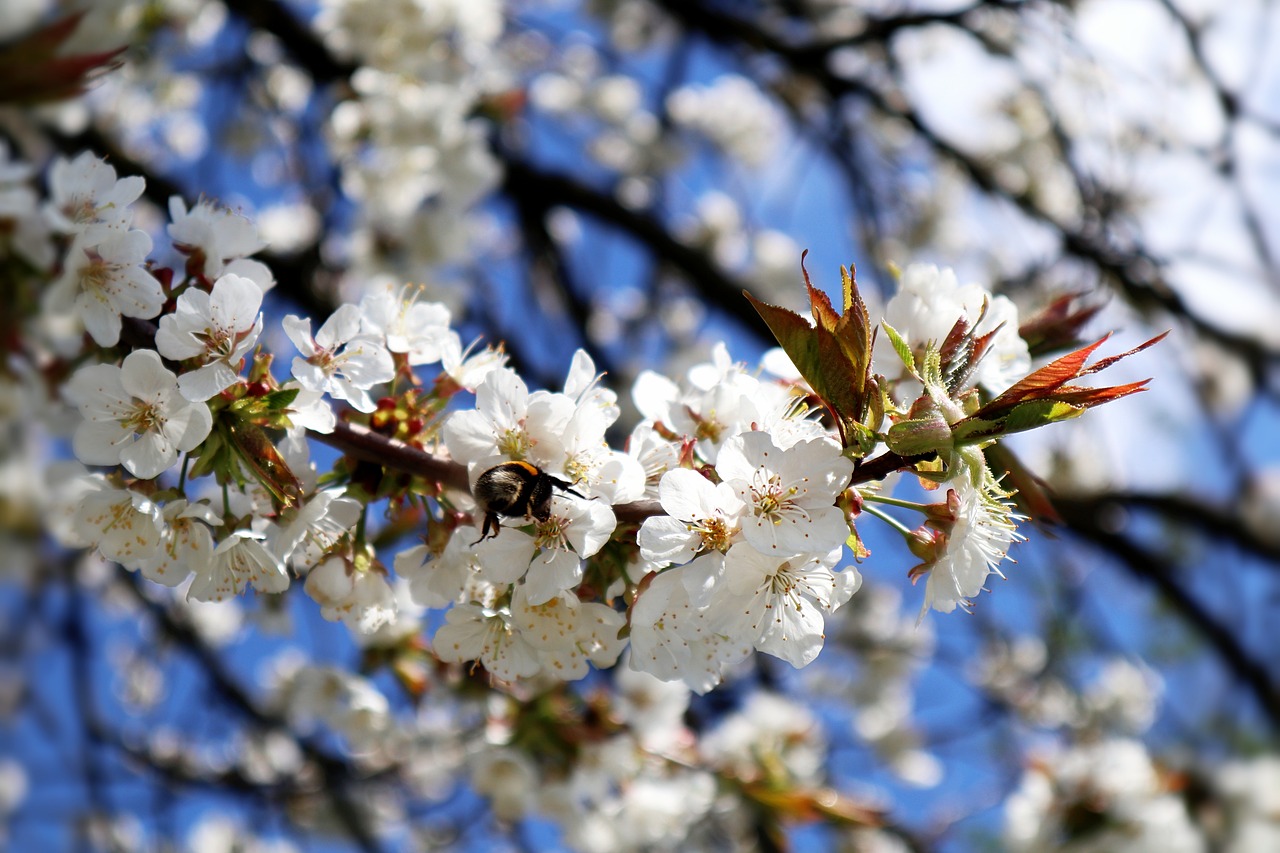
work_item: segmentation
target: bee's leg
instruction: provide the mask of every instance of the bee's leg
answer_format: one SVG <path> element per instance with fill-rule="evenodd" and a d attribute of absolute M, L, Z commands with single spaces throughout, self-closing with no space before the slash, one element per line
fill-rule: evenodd
<path fill-rule="evenodd" d="M 547 479 L 551 481 L 554 485 L 562 491 L 573 495 L 583 499 L 588 499 L 588 496 L 582 494 L 576 491 L 573 487 L 574 484 L 549 475 L 547 475 Z"/>
<path fill-rule="evenodd" d="M 484 517 L 481 537 L 470 545 L 473 547 L 488 538 L 496 537 L 500 531 L 500 522 L 498 514 L 494 512 L 487 512 Z M 492 528 L 492 537 L 489 535 Z"/>

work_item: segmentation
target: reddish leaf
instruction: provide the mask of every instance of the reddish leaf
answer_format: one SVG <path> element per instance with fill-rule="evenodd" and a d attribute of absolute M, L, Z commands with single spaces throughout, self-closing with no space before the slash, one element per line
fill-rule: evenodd
<path fill-rule="evenodd" d="M 1092 388 L 1067 384 L 1076 378 L 1096 373 L 1129 356 L 1153 346 L 1165 337 L 1166 332 L 1122 354 L 1106 358 L 1091 366 L 1086 366 L 1089 357 L 1108 337 L 1103 338 L 1064 356 L 1029 375 L 963 420 L 952 425 L 957 442 L 974 442 L 1039 426 L 1075 415 L 1062 413 L 1058 407 L 1083 410 L 1144 390 L 1150 379 L 1120 385 Z"/>
<path fill-rule="evenodd" d="M 0 103 L 27 104 L 60 100 L 81 93 L 97 74 L 104 73 L 119 66 L 118 59 L 126 47 L 100 52 L 62 56 L 55 55 L 79 24 L 84 13 L 77 13 L 63 18 L 0 47 Z"/>
<path fill-rule="evenodd" d="M 1054 389 L 1079 376 L 1090 355 L 1111 336 L 1108 334 L 1094 343 L 1066 355 L 1035 371 L 1012 386 L 996 398 L 984 406 L 975 416 L 990 417 L 990 414 L 981 414 L 989 410 L 993 412 L 1006 409 L 1027 399 L 1045 396 Z"/>
<path fill-rule="evenodd" d="M 1091 366 L 1081 371 L 1080 376 L 1096 373 L 1129 356 L 1142 351 L 1162 341 L 1170 333 L 1167 331 L 1121 354 L 1103 359 Z"/>
<path fill-rule="evenodd" d="M 802 252 L 801 265 L 803 278 L 810 301 L 811 309 L 815 322 L 818 326 L 834 333 L 840 320 L 840 316 L 835 310 L 825 292 L 813 286 L 805 262 L 808 253 L 807 249 Z"/>
<path fill-rule="evenodd" d="M 1037 314 L 1020 325 L 1019 334 L 1027 343 L 1032 357 L 1067 348 L 1078 346 L 1080 331 L 1103 308 L 1103 303 L 1086 304 L 1082 307 L 1074 307 L 1088 297 L 1081 294 L 1067 294 L 1056 299 Z"/>

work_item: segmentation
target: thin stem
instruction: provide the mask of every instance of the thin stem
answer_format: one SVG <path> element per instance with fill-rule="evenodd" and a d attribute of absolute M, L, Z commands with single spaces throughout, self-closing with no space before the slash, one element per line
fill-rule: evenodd
<path fill-rule="evenodd" d="M 871 506 L 864 504 L 862 511 L 881 520 L 902 534 L 904 538 L 911 539 L 914 535 L 914 531 L 907 527 L 899 521 L 888 514 Z"/>
<path fill-rule="evenodd" d="M 906 509 L 909 509 L 925 513 L 929 511 L 927 506 L 918 502 L 908 501 L 874 493 L 860 494 L 864 502 L 874 502 Z"/>

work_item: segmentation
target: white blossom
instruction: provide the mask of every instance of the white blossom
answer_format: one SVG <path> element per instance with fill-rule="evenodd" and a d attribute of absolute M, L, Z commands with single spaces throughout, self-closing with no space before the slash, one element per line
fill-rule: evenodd
<path fill-rule="evenodd" d="M 885 307 L 884 321 L 891 326 L 914 348 L 920 348 L 931 342 L 940 346 L 956 322 L 963 316 L 979 336 L 995 331 L 992 343 L 979 365 L 975 380 L 992 394 L 998 394 L 1030 372 L 1031 361 L 1027 345 L 1018 334 L 1019 321 L 1016 306 L 1005 296 L 994 296 L 979 284 L 960 285 L 954 271 L 921 264 L 912 264 L 900 275 L 897 292 Z M 897 357 L 890 351 L 887 335 L 877 341 L 877 367 L 890 377 L 902 372 L 890 363 Z"/>
<path fill-rule="evenodd" d="M 983 588 L 987 577 L 993 573 L 1003 577 L 998 566 L 1006 557 L 1009 546 L 1023 538 L 1016 531 L 1016 519 L 1020 518 L 1009 503 L 982 486 L 976 485 L 968 475 L 954 479 L 955 488 L 948 490 L 945 519 L 929 521 L 930 529 L 920 533 L 929 543 L 930 559 L 910 571 L 913 582 L 928 574 L 921 617 L 931 608 L 947 614 L 958 606 L 967 607 Z"/>
<path fill-rule="evenodd" d="M 708 608 L 693 605 L 682 577 L 688 566 L 659 573 L 638 596 L 631 609 L 631 667 L 666 681 L 681 681 L 696 693 L 703 694 L 715 687 L 729 668 L 747 658 L 752 648 L 752 640 L 719 631 Z M 712 560 L 709 555 L 698 560 Z"/>
<path fill-rule="evenodd" d="M 480 575 L 493 583 L 514 583 L 523 577 L 528 588 L 529 601 L 533 604 L 542 604 L 560 593 L 576 588 L 583 579 L 583 560 L 594 555 L 607 543 L 616 526 L 616 519 L 610 506 L 602 502 L 555 495 L 552 499 L 550 514 L 546 521 L 535 521 L 532 535 L 516 528 L 504 527 L 499 535 L 479 543 L 476 548 L 481 566 Z"/>
<path fill-rule="evenodd" d="M 160 313 L 165 298 L 160 282 L 143 267 L 152 246 L 151 238 L 142 230 L 116 232 L 90 246 L 83 234 L 76 238 L 68 251 L 62 275 L 44 295 L 44 309 L 54 314 L 76 314 L 96 343 L 105 347 L 114 346 L 119 340 L 123 316 L 150 319 Z"/>
<path fill-rule="evenodd" d="M 525 384 L 514 371 L 502 368 L 491 371 L 476 389 L 476 409 L 453 412 L 444 425 L 445 444 L 452 458 L 473 468 L 482 461 L 496 456 L 511 459 L 527 459 L 539 467 L 554 466 L 564 455 L 563 441 L 549 422 L 566 423 L 573 404 L 561 395 L 542 395 L 532 399 Z M 531 409 L 533 401 L 539 404 Z"/>
<path fill-rule="evenodd" d="M 283 593 L 289 586 L 289 577 L 282 562 L 263 543 L 264 535 L 250 530 L 235 530 L 217 545 L 208 566 L 202 571 L 197 571 L 188 592 L 188 597 L 201 601 L 221 601 L 241 593 L 247 584 L 251 584 L 259 593 Z"/>
<path fill-rule="evenodd" d="M 170 587 L 178 586 L 193 573 L 199 574 L 206 571 L 213 557 L 214 545 L 211 527 L 220 526 L 221 520 L 209 504 L 179 498 L 168 501 L 163 508 L 164 531 L 161 545 L 155 555 L 144 560 L 139 568 L 144 577 Z"/>
<path fill-rule="evenodd" d="M 202 200 L 189 210 L 181 196 L 172 196 L 169 201 L 170 224 L 166 230 L 178 249 L 189 255 L 199 254 L 204 260 L 202 271 L 207 278 L 214 279 L 225 273 L 227 262 L 254 254 L 265 246 L 253 222 L 241 215 L 208 200 Z"/>
<path fill-rule="evenodd" d="M 432 642 L 434 652 L 441 661 L 460 663 L 471 660 L 478 660 L 495 676 L 507 681 L 533 676 L 542 670 L 537 651 L 516 629 L 509 612 L 487 608 L 472 604 L 458 604 L 446 612 L 446 624 L 438 630 Z"/>
<path fill-rule="evenodd" d="M 0 231 L 0 257 L 19 256 L 36 269 L 46 272 L 53 266 L 56 256 L 48 222 L 39 209 L 38 196 L 30 184 L 34 171 L 29 163 L 11 159 L 8 144 L 0 140 Z"/>
<path fill-rule="evenodd" d="M 343 304 L 322 326 L 312 338 L 310 319 L 287 315 L 283 324 L 287 335 L 301 353 L 292 363 L 293 375 L 304 388 L 313 391 L 322 391 L 337 399 L 345 400 L 358 410 L 366 413 L 374 411 L 376 405 L 367 390 L 392 379 L 396 372 L 389 352 L 371 337 L 360 332 L 360 311 L 355 305 Z"/>
<path fill-rule="evenodd" d="M 360 302 L 362 332 L 383 339 L 391 352 L 405 354 L 410 365 L 428 365 L 441 361 L 446 340 L 452 333 L 449 327 L 451 316 L 449 311 L 442 303 L 420 301 L 421 289 L 411 290 L 407 288 L 403 291 L 387 290 L 364 297 Z"/>
<path fill-rule="evenodd" d="M 295 389 L 299 392 L 288 407 L 288 416 L 295 429 L 304 429 L 314 432 L 326 434 L 333 432 L 336 426 L 336 416 L 331 405 L 326 401 L 322 390 L 305 388 L 295 380 L 290 380 L 281 386 L 282 390 L 291 390 Z"/>
<path fill-rule="evenodd" d="M 579 680 L 589 673 L 588 663 L 604 668 L 614 665 L 623 648 L 623 642 L 618 639 L 618 633 L 625 623 L 625 618 L 606 605 L 594 602 L 582 602 L 571 592 L 562 592 L 539 604 L 531 603 L 527 584 L 515 587 L 510 608 L 512 623 L 523 639 L 535 648 L 544 671 L 561 680 Z"/>
<path fill-rule="evenodd" d="M 506 821 L 515 821 L 525 817 L 532 807 L 538 786 L 537 773 L 532 761 L 520 751 L 506 748 L 490 748 L 483 751 L 471 761 L 471 785 L 477 792 L 489 798 L 490 807 L 497 818 Z"/>
<path fill-rule="evenodd" d="M 456 601 L 485 597 L 481 595 L 469 596 L 468 591 L 481 577 L 482 559 L 478 548 L 471 547 L 469 537 L 455 533 L 441 553 L 436 554 L 425 544 L 412 547 L 396 555 L 393 565 L 397 575 L 408 580 L 413 600 L 424 607 L 443 608 Z"/>
<path fill-rule="evenodd" d="M 158 354 L 150 350 L 138 350 L 126 357 L 121 367 L 110 365 L 92 365 L 79 369 L 67 385 L 67 398 L 80 409 L 85 419 L 76 429 L 72 445 L 77 457 L 86 464 L 103 465 L 121 464 L 134 476 L 144 479 L 154 478 L 174 464 L 179 453 L 194 450 L 208 435 L 212 426 L 212 417 L 206 404 L 189 402 L 179 394 L 177 378 L 164 367 Z"/>
<path fill-rule="evenodd" d="M 351 749 L 358 753 L 370 752 L 383 742 L 390 731 L 393 722 L 388 701 L 375 684 L 362 677 L 334 667 L 304 666 L 288 674 L 279 687 L 279 699 L 287 718 L 304 731 L 312 730 L 317 723 L 323 723 L 346 738 Z"/>
<path fill-rule="evenodd" d="M 853 568 L 837 572 L 832 570 L 843 553 L 839 546 L 823 556 L 800 555 L 782 558 L 777 555 L 761 553 L 746 542 L 732 546 L 723 561 L 723 576 L 711 587 L 707 606 L 716 627 L 724 633 L 753 645 L 756 649 L 783 659 L 797 667 L 805 666 L 818 656 L 825 637 L 825 613 L 830 613 L 846 603 L 861 585 L 861 575 Z"/>
<path fill-rule="evenodd" d="M 646 518 L 637 536 L 642 558 L 654 564 L 685 563 L 701 552 L 710 550 L 727 551 L 731 544 L 741 538 L 740 519 L 746 509 L 746 504 L 731 485 L 726 483 L 713 484 L 702 474 L 688 469 L 676 468 L 663 476 L 659 489 L 659 497 L 665 514 Z"/>
<path fill-rule="evenodd" d="M 183 373 L 178 380 L 179 391 L 190 401 L 205 401 L 237 382 L 241 360 L 252 350 L 262 330 L 263 322 L 260 312 L 262 290 L 252 280 L 228 273 L 217 280 L 209 293 L 193 286 L 179 295 L 174 312 L 161 317 L 155 340 L 157 350 L 165 357 L 176 361 L 195 360 L 198 366 Z"/>
<path fill-rule="evenodd" d="M 667 107 L 677 125 L 699 132 L 748 166 L 763 164 L 775 148 L 782 132 L 782 120 L 779 111 L 763 94 L 753 81 L 737 75 L 725 74 L 704 86 L 683 86 L 667 97 Z"/>
<path fill-rule="evenodd" d="M 361 502 L 342 495 L 342 489 L 328 489 L 316 493 L 290 516 L 282 519 L 273 543 L 273 551 L 282 560 L 302 572 L 319 562 L 332 547 L 357 524 L 363 509 Z"/>
<path fill-rule="evenodd" d="M 827 438 L 800 442 L 785 450 L 779 449 L 768 432 L 745 432 L 729 440 L 720 452 L 715 468 L 722 479 L 734 489 L 747 507 L 741 523 L 745 539 L 759 551 L 783 555 L 806 553 L 824 553 L 843 544 L 850 534 L 843 511 L 833 505 L 837 496 L 847 487 L 853 472 L 853 463 L 841 454 L 839 445 Z"/>
<path fill-rule="evenodd" d="M 505 366 L 507 358 L 506 354 L 499 349 L 486 348 L 475 352 L 475 341 L 464 350 L 461 344 L 461 337 L 455 332 L 451 330 L 440 343 L 441 355 L 440 360 L 443 371 L 460 387 L 474 392 L 477 388 L 492 371 Z"/>
<path fill-rule="evenodd" d="M 108 238 L 126 232 L 133 216 L 128 206 L 140 197 L 145 187 L 145 179 L 135 176 L 117 179 L 115 168 L 85 150 L 72 161 L 58 156 L 51 167 L 48 176 L 50 198 L 44 209 L 51 225 L 60 232 L 78 234 L 78 242 L 83 248 L 96 246 Z"/>
<path fill-rule="evenodd" d="M 387 625 L 395 622 L 397 611 L 395 595 L 384 574 L 374 570 L 358 571 L 342 556 L 334 554 L 309 571 L 304 587 L 305 592 L 321 606 L 321 614 L 327 621 L 341 621 L 357 634 L 372 634 Z"/>
<path fill-rule="evenodd" d="M 131 570 L 136 570 L 147 560 L 154 556 L 161 546 L 164 526 L 160 508 L 147 497 L 131 490 L 111 488 L 99 481 L 99 486 L 91 488 L 80 500 L 71 525 L 75 537 L 89 546 L 96 546 L 103 557 L 116 562 Z"/>

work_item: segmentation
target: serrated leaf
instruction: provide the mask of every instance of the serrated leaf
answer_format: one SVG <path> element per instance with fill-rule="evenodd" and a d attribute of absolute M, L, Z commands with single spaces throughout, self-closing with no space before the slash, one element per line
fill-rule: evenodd
<path fill-rule="evenodd" d="M 848 269 L 842 265 L 841 271 L 843 314 L 847 316 L 862 301 L 856 285 L 856 270 L 851 264 Z M 865 315 L 865 304 L 862 311 Z"/>
<path fill-rule="evenodd" d="M 1027 343 L 1030 354 L 1034 358 L 1050 352 L 1080 345 L 1079 335 L 1084 326 L 1105 306 L 1101 301 L 1088 305 L 1089 294 L 1069 294 L 1059 297 L 1035 315 L 1029 318 L 1018 327 L 1019 336 Z"/>
<path fill-rule="evenodd" d="M 814 286 L 804 264 L 806 252 L 801 261 L 803 276 L 811 307 L 811 312 L 817 326 L 831 333 L 840 345 L 851 368 L 850 373 L 855 379 L 854 393 L 859 399 L 865 401 L 866 388 L 870 374 L 871 350 L 872 340 L 869 321 L 865 306 L 857 292 L 856 285 L 848 268 L 841 266 L 842 291 L 845 310 L 843 314 L 837 314 L 825 292 Z M 865 413 L 865 402 L 855 411 L 846 413 L 851 419 L 861 420 Z"/>
<path fill-rule="evenodd" d="M 1100 371 L 1122 359 L 1153 346 L 1165 337 L 1165 333 L 1119 355 L 1106 358 L 1091 366 L 1086 366 L 1087 360 L 1098 347 L 1108 339 L 1109 335 L 1089 345 L 1067 354 L 1028 375 L 974 413 L 975 417 L 995 420 L 1003 418 L 1017 406 L 1035 400 L 1057 400 L 1086 408 L 1101 404 L 1143 390 L 1148 380 L 1114 386 L 1093 389 L 1067 385 L 1071 380 Z"/>
<path fill-rule="evenodd" d="M 1010 407 L 1029 398 L 1044 396 L 1073 379 L 1078 377 L 1089 356 L 1108 339 L 1109 335 L 1089 345 L 1067 354 L 1040 368 L 1022 379 L 1006 390 L 985 406 L 983 410 L 997 410 Z"/>
<path fill-rule="evenodd" d="M 855 560 L 861 561 L 867 558 L 871 555 L 871 551 L 866 547 L 863 541 L 857 532 L 855 523 L 850 522 L 850 534 L 846 541 L 846 545 L 852 553 Z"/>
<path fill-rule="evenodd" d="M 881 325 L 885 330 L 891 342 L 892 347 L 910 374 L 915 378 L 920 379 L 916 366 L 914 355 L 908 343 L 890 324 L 882 321 Z"/>
<path fill-rule="evenodd" d="M 127 48 L 122 47 L 107 51 L 57 56 L 58 51 L 71 37 L 86 13 L 82 11 L 57 20 L 42 28 L 28 33 L 17 39 L 0 45 L 0 103 L 30 104 L 60 100 L 82 93 L 94 76 L 111 70 L 120 65 L 119 58 Z"/>
<path fill-rule="evenodd" d="M 858 393 L 865 400 L 872 382 L 871 363 L 876 328 L 870 322 L 865 303 L 858 292 L 852 271 L 842 265 L 841 270 L 844 311 L 836 325 L 835 334 L 861 378 L 858 385 Z M 865 415 L 865 411 L 859 413 L 859 419 Z"/>
<path fill-rule="evenodd" d="M 816 325 L 830 332 L 834 332 L 841 317 L 835 311 L 829 299 L 825 293 L 813 285 L 805 264 L 808 249 L 802 253 L 801 260 L 802 273 L 807 293 L 810 301 L 811 311 Z"/>
<path fill-rule="evenodd" d="M 986 440 L 1003 432 L 1001 421 L 976 418 L 967 418 L 953 425 L 953 436 L 956 444 L 968 444 Z"/>

